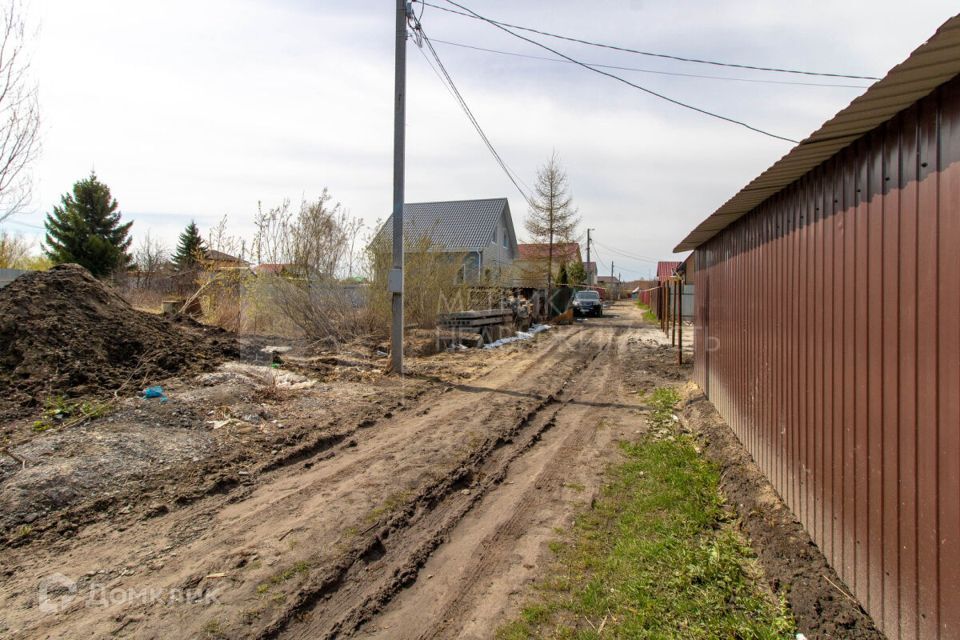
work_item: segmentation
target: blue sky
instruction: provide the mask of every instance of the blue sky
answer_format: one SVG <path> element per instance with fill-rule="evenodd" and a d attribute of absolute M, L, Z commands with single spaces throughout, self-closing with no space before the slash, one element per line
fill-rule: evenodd
<path fill-rule="evenodd" d="M 206 230 L 226 214 L 234 234 L 249 237 L 258 202 L 271 207 L 286 198 L 316 197 L 325 186 L 352 213 L 371 225 L 389 213 L 391 202 L 393 54 L 392 2 L 219 1 L 162 3 L 44 0 L 30 8 L 40 31 L 32 50 L 43 115 L 43 153 L 36 166 L 33 210 L 3 225 L 32 237 L 40 236 L 43 216 L 69 187 L 93 168 L 112 189 L 138 240 L 147 230 L 171 246 L 190 218 Z M 613 259 L 625 278 L 651 274 L 653 260 L 671 258 L 671 249 L 684 234 L 792 146 L 680 108 L 572 65 L 482 52 L 436 43 L 437 50 L 484 129 L 507 163 L 529 184 L 554 148 L 560 153 L 584 221 L 594 232 L 604 271 Z M 956 9 L 945 2 L 661 2 L 629 0 L 510 2 L 474 0 L 463 4 L 499 20 L 628 47 L 732 62 L 880 76 L 933 33 Z M 409 46 L 407 201 L 507 196 L 519 231 L 527 208 L 412 42 Z M 651 89 L 792 138 L 805 137 L 864 90 L 857 87 L 821 87 L 682 77 L 622 70 L 621 75 Z M 588 62 L 730 78 L 864 85 L 869 82 L 817 79 L 666 61 L 544 39 L 552 47 Z M 422 24 L 431 38 L 532 55 L 550 55 L 482 23 L 426 7 Z"/>

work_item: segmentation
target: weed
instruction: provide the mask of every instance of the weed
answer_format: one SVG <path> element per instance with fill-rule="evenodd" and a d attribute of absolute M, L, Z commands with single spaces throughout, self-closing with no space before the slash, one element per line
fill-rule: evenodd
<path fill-rule="evenodd" d="M 21 526 L 16 530 L 14 534 L 14 538 L 17 539 L 23 538 L 31 534 L 33 530 L 31 525 L 26 524 Z"/>
<path fill-rule="evenodd" d="M 32 427 L 35 432 L 41 433 L 58 426 L 67 427 L 76 425 L 88 420 L 98 418 L 107 414 L 111 406 L 109 402 L 94 402 L 90 401 L 74 402 L 70 401 L 63 395 L 46 398 L 44 402 L 44 408 L 38 420 L 34 421 Z"/>
<path fill-rule="evenodd" d="M 308 562 L 304 561 L 301 561 L 271 577 L 269 581 L 272 585 L 277 585 L 287 581 L 296 576 L 309 573 L 310 566 Z"/>
<path fill-rule="evenodd" d="M 266 582 L 259 584 L 256 588 L 257 596 L 264 597 L 270 592 L 272 586 L 277 586 L 297 576 L 307 575 L 310 570 L 310 564 L 305 561 L 299 561 L 293 565 L 271 576 Z M 282 593 L 276 593 L 270 597 L 273 601 L 282 602 L 286 596 Z"/>
<path fill-rule="evenodd" d="M 582 484 L 578 483 L 574 483 L 568 482 L 569 483 L 564 483 L 564 487 L 571 489 L 577 492 L 584 492 L 586 487 Z"/>
<path fill-rule="evenodd" d="M 250 625 L 254 623 L 255 621 L 260 619 L 261 615 L 261 611 L 258 609 L 246 609 L 241 614 L 241 621 L 245 624 Z"/>
<path fill-rule="evenodd" d="M 637 305 L 643 312 L 642 316 L 644 320 L 652 323 L 656 323 L 660 322 L 649 306 L 641 302 L 638 302 Z"/>
<path fill-rule="evenodd" d="M 674 420 L 674 410 L 680 399 L 679 393 L 674 388 L 666 387 L 662 387 L 654 390 L 650 398 L 649 403 L 652 409 L 651 415 L 649 419 L 652 427 L 656 429 L 662 429 L 671 426 Z"/>
<path fill-rule="evenodd" d="M 203 625 L 202 630 L 208 637 L 219 638 L 224 637 L 222 623 L 216 619 L 212 619 Z"/>
<path fill-rule="evenodd" d="M 724 513 L 717 468 L 698 455 L 689 436 L 679 436 L 671 440 L 646 439 L 621 445 L 626 461 L 608 471 L 608 480 L 593 510 L 581 514 L 563 540 L 549 545 L 556 558 L 555 566 L 537 587 L 537 595 L 524 607 L 518 617 L 498 630 L 500 640 L 527 638 L 597 638 L 602 624 L 605 636 L 627 638 L 738 638 L 767 639 L 792 637 L 794 626 L 783 599 L 774 599 L 763 586 L 752 554 Z M 653 421 L 672 422 L 672 411 L 679 397 L 673 389 L 657 389 L 652 395 Z"/>
<path fill-rule="evenodd" d="M 410 491 L 399 491 L 388 495 L 383 504 L 370 511 L 364 518 L 365 522 L 369 524 L 379 520 L 382 516 L 390 514 L 405 504 L 410 498 L 412 494 Z"/>

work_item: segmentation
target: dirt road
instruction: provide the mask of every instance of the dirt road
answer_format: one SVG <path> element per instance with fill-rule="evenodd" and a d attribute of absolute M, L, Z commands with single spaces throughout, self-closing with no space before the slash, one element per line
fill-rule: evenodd
<path fill-rule="evenodd" d="M 605 317 L 545 332 L 535 342 L 483 354 L 494 365 L 470 380 L 450 380 L 413 400 L 366 428 L 299 456 L 296 463 L 265 472 L 251 488 L 213 492 L 178 509 L 119 526 L 108 520 L 89 526 L 64 543 L 7 548 L 0 552 L 0 633 L 16 638 L 105 637 L 274 638 L 376 637 L 403 638 L 490 637 L 500 620 L 513 611 L 522 588 L 537 575 L 547 558 L 547 542 L 597 490 L 604 466 L 616 458 L 616 442 L 643 429 L 645 409 L 635 392 L 684 377 L 662 354 L 669 344 L 655 327 L 643 324 L 636 308 L 622 302 Z"/>

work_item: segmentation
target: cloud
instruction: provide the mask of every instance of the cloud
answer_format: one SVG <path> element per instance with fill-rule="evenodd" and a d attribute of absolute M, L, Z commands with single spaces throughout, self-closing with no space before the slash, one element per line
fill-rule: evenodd
<path fill-rule="evenodd" d="M 372 0 L 336 3 L 207 0 L 202 3 L 173 0 L 162 5 L 93 0 L 81 3 L 53 0 L 40 5 L 41 34 L 35 57 L 44 117 L 44 154 L 37 168 L 36 213 L 19 221 L 37 226 L 62 193 L 93 168 L 112 189 L 139 237 L 148 229 L 171 245 L 189 218 L 208 228 L 227 213 L 236 234 L 249 236 L 258 201 L 270 206 L 286 198 L 314 197 L 325 187 L 352 212 L 372 223 L 390 210 L 392 165 L 393 16 L 389 6 Z M 576 202 L 598 241 L 627 254 L 664 259 L 687 231 L 788 150 L 790 145 L 687 111 L 572 65 L 502 56 L 437 44 L 437 49 L 480 122 L 506 161 L 529 183 L 553 148 L 562 154 Z M 779 66 L 882 74 L 930 35 L 950 14 L 950 7 L 928 0 L 905 6 L 896 2 L 800 3 L 615 0 L 522 3 L 492 0 L 468 3 L 493 17 L 585 38 L 696 57 Z M 508 196 L 519 230 L 526 206 L 412 43 L 408 45 L 407 200 Z M 625 77 L 680 99 L 790 136 L 803 137 L 849 102 L 859 90 L 721 81 L 624 72 Z M 549 55 L 479 22 L 427 8 L 423 24 L 433 38 L 538 55 Z M 673 71 L 751 78 L 798 79 L 793 77 L 670 62 L 552 41 L 548 44 L 588 61 Z M 625 276 L 650 272 L 647 262 L 623 259 Z"/>

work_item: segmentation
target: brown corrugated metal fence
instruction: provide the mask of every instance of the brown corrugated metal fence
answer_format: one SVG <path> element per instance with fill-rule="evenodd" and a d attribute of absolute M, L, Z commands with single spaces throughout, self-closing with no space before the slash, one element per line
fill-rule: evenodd
<path fill-rule="evenodd" d="M 697 249 L 695 377 L 854 594 L 889 638 L 960 638 L 960 252 L 960 80 L 955 79 L 821 165 Z"/>

